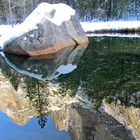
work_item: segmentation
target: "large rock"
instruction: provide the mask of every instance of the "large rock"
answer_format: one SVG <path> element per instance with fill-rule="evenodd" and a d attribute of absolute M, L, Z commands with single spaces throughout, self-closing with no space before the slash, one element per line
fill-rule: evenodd
<path fill-rule="evenodd" d="M 10 36 L 7 41 L 5 41 L 6 46 L 4 47 L 4 51 L 16 54 L 23 55 L 36 56 L 56 53 L 57 52 L 63 48 L 71 46 L 75 46 L 79 44 L 86 44 L 88 43 L 88 39 L 80 24 L 78 20 L 75 16 L 75 11 L 70 7 L 64 4 L 55 4 L 41 3 L 26 19 L 21 25 L 13 30 L 13 35 Z"/>

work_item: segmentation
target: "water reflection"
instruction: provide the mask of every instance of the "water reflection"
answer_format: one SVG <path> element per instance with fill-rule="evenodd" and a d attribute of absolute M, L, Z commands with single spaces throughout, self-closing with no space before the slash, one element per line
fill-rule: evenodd
<path fill-rule="evenodd" d="M 91 38 L 90 42 L 90 46 L 87 48 L 86 52 L 82 58 L 80 62 L 78 67 L 75 72 L 70 74 L 71 75 L 65 75 L 60 77 L 59 80 L 67 89 L 66 90 L 70 88 L 75 91 L 76 91 L 79 85 L 83 88 L 86 93 L 87 94 L 95 100 L 97 104 L 97 108 L 105 97 L 108 102 L 119 101 L 121 105 L 128 106 L 140 107 L 140 101 L 139 103 L 140 95 L 139 97 L 140 85 L 140 76 L 139 78 L 140 72 L 139 68 L 140 66 L 140 61 L 139 63 L 140 57 L 139 53 L 140 51 L 140 41 L 139 39 L 125 38 L 121 38 L 99 37 L 94 37 L 96 38 Z"/>
<path fill-rule="evenodd" d="M 75 69 L 77 68 L 78 61 L 84 52 L 87 46 L 77 46 L 75 49 L 75 46 L 72 46 L 64 49 L 55 55 L 50 55 L 52 54 L 45 56 L 41 57 L 27 58 L 29 57 L 18 56 L 10 54 L 5 54 L 5 57 L 4 57 L 7 63 L 18 72 L 40 80 L 51 80 L 58 77 L 58 76 L 62 74 L 66 74 L 71 72 Z"/>
<path fill-rule="evenodd" d="M 140 125 L 139 121 L 140 111 L 140 96 L 139 92 L 140 84 L 139 78 L 140 72 L 139 68 L 140 62 L 139 50 L 140 41 L 139 39 L 123 38 L 95 37 L 90 39 L 90 44 L 87 49 L 84 47 L 71 48 L 64 50 L 55 56 L 50 56 L 46 58 L 25 58 L 19 58 L 5 53 L 5 57 L 1 57 L 0 62 L 1 70 L 0 77 L 1 81 L 0 90 L 0 106 L 1 111 L 6 113 L 16 124 L 23 125 L 27 124 L 28 121 L 35 116 L 41 128 L 45 128 L 48 124 L 48 115 L 52 118 L 59 132 L 63 130 L 69 134 L 72 140 L 92 140 L 96 139 L 101 140 L 106 140 L 125 139 L 129 140 L 138 139 L 140 136 Z M 75 70 L 70 73 L 66 74 L 68 72 L 63 72 L 61 76 L 57 77 L 59 75 L 57 70 L 61 69 L 61 66 L 70 64 L 78 66 Z M 53 79 L 51 81 L 46 79 Z M 65 140 L 69 139 L 67 136 Z"/>

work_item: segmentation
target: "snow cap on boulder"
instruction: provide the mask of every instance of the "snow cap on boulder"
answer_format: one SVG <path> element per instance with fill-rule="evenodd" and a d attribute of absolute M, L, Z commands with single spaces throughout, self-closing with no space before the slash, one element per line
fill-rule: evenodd
<path fill-rule="evenodd" d="M 68 20 L 70 20 L 71 16 L 75 15 L 75 10 L 71 8 L 71 7 L 67 5 L 62 3 L 56 4 L 51 4 L 43 2 L 39 5 L 38 6 L 26 19 L 24 23 L 30 24 L 29 23 L 33 24 L 31 23 L 37 24 L 41 22 L 44 18 L 44 17 L 51 22 L 59 26 L 64 22 Z"/>

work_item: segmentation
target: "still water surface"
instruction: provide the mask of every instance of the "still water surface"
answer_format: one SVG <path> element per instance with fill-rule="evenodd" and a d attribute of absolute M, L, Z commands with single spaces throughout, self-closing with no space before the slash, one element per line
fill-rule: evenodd
<path fill-rule="evenodd" d="M 123 139 L 132 140 L 140 138 L 140 68 L 140 39 L 138 38 L 99 37 L 90 38 L 89 47 L 85 46 L 72 47 L 63 50 L 54 56 L 48 56 L 41 58 L 27 58 L 1 53 L 0 60 L 0 111 L 1 109 L 0 118 L 0 140 L 82 140 L 110 140 Z"/>

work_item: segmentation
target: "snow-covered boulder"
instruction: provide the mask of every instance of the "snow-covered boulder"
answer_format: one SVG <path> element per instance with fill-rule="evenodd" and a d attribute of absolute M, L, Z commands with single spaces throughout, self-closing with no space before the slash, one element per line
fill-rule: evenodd
<path fill-rule="evenodd" d="M 70 7 L 62 3 L 58 4 L 41 3 L 25 20 L 22 24 L 17 27 L 17 28 L 13 29 L 13 33 L 3 42 L 4 47 L 4 51 L 16 54 L 23 55 L 35 56 L 44 55 L 52 53 L 55 53 L 64 48 L 69 46 L 88 43 L 88 39 L 79 22 L 75 15 L 75 11 Z"/>

